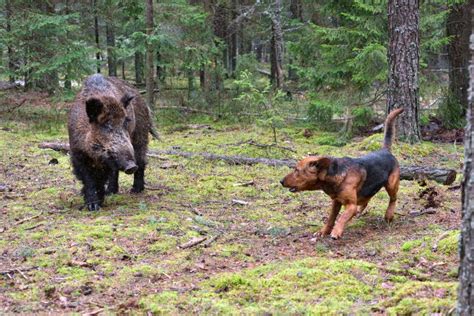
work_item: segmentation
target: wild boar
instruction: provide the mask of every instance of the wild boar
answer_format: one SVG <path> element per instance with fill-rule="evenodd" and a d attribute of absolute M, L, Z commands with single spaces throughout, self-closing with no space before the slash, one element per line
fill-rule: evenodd
<path fill-rule="evenodd" d="M 115 193 L 119 191 L 118 178 L 119 171 L 123 171 L 128 174 L 134 174 L 134 180 L 131 192 L 135 194 L 144 190 L 144 174 L 146 163 L 146 155 L 149 141 L 148 135 L 152 130 L 152 124 L 150 112 L 139 92 L 122 80 L 112 77 L 104 77 L 98 73 L 87 78 L 82 89 L 78 94 L 70 110 L 68 118 L 68 128 L 71 159 L 74 173 L 83 185 L 82 193 L 87 207 L 90 211 L 98 210 L 103 204 L 105 195 Z"/>

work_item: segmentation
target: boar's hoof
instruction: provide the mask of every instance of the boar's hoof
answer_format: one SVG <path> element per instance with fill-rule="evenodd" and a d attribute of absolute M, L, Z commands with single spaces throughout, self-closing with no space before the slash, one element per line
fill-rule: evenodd
<path fill-rule="evenodd" d="M 108 187 L 105 192 L 106 196 L 107 195 L 117 194 L 118 192 L 118 188 L 114 187 Z"/>
<path fill-rule="evenodd" d="M 144 188 L 143 187 L 141 188 L 132 187 L 132 190 L 131 188 L 130 193 L 135 194 L 143 192 Z"/>
<path fill-rule="evenodd" d="M 87 207 L 89 211 L 98 211 L 100 209 L 100 205 L 101 204 L 93 202 L 95 203 L 87 203 Z"/>

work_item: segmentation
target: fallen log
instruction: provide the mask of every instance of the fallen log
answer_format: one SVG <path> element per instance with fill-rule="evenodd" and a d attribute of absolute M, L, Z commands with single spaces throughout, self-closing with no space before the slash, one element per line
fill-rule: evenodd
<path fill-rule="evenodd" d="M 261 164 L 278 167 L 281 166 L 286 166 L 292 168 L 296 165 L 296 160 L 290 159 L 252 158 L 238 155 L 234 156 L 230 156 L 201 152 L 189 152 L 174 150 L 156 150 L 147 152 L 151 158 L 161 155 L 173 155 L 186 158 L 201 157 L 207 160 L 216 161 L 223 161 L 230 164 L 237 165 L 250 165 Z M 403 180 L 432 180 L 445 185 L 451 185 L 455 180 L 457 174 L 455 170 L 422 166 L 400 166 L 400 178 Z M 51 149 L 65 153 L 69 152 L 69 145 L 64 143 L 49 142 L 39 144 L 39 148 L 46 149 Z"/>

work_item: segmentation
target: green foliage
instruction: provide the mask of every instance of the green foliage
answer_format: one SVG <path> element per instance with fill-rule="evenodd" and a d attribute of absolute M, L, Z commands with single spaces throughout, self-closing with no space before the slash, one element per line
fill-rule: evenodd
<path fill-rule="evenodd" d="M 353 121 L 353 127 L 358 128 L 366 127 L 373 119 L 375 114 L 372 108 L 367 106 L 360 106 L 352 109 Z"/>
<path fill-rule="evenodd" d="M 267 83 L 263 89 L 259 89 L 253 79 L 255 77 L 247 70 L 243 70 L 240 74 L 239 78 L 233 82 L 237 86 L 240 93 L 235 99 L 237 101 L 243 106 L 253 105 L 260 116 L 256 123 L 272 129 L 274 143 L 277 143 L 276 130 L 283 127 L 285 121 L 280 110 L 279 104 L 283 101 L 285 95 L 281 90 L 272 91 L 270 83 Z"/>
<path fill-rule="evenodd" d="M 316 101 L 312 101 L 308 109 L 308 118 L 311 123 L 326 127 L 331 124 L 332 118 L 334 114 L 334 109 L 333 105 L 329 104 L 328 102 L 319 100 L 314 100 Z"/>
<path fill-rule="evenodd" d="M 465 110 L 459 100 L 451 94 L 447 92 L 443 101 L 439 107 L 437 115 L 443 123 L 447 128 L 463 128 L 465 125 Z"/>
<path fill-rule="evenodd" d="M 90 51 L 77 22 L 79 15 L 75 13 L 71 14 L 55 15 L 44 12 L 33 6 L 28 10 L 14 10 L 11 19 L 11 32 L 5 32 L 0 38 L 1 45 L 10 47 L 15 57 L 16 68 L 11 70 L 5 65 L 0 69 L 13 78 L 25 78 L 27 83 L 32 87 L 45 88 L 50 91 L 58 88 L 58 79 L 78 80 L 91 71 Z"/>

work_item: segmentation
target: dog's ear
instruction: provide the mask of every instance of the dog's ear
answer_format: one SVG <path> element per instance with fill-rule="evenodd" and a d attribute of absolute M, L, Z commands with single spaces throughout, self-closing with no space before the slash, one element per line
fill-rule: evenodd
<path fill-rule="evenodd" d="M 332 159 L 328 157 L 321 157 L 319 158 L 314 160 L 310 162 L 309 163 L 309 167 L 314 171 L 318 171 L 322 170 L 327 169 L 329 168 L 332 162 Z"/>
<path fill-rule="evenodd" d="M 327 174 L 329 169 L 332 167 L 333 161 L 334 160 L 329 157 L 321 157 L 309 163 L 309 168 L 311 172 L 315 173 L 320 180 L 324 180 Z"/>

